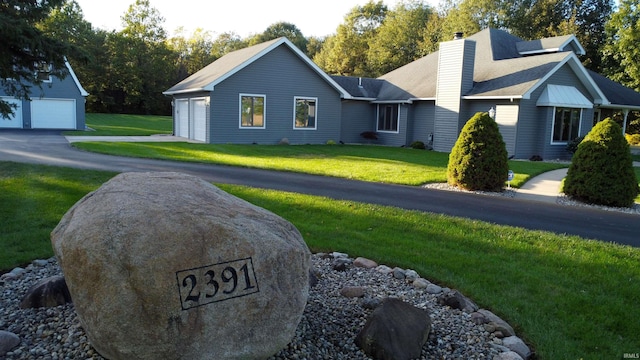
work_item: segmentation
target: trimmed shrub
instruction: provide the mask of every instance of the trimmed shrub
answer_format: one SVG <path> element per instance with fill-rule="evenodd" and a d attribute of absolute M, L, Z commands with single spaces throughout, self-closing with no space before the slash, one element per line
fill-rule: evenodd
<path fill-rule="evenodd" d="M 476 113 L 464 126 L 450 154 L 447 171 L 448 184 L 470 190 L 499 191 L 503 188 L 508 176 L 508 156 L 505 144 L 499 130 L 497 123 L 486 113 Z"/>
<path fill-rule="evenodd" d="M 634 145 L 640 145 L 640 134 L 625 134 L 625 138 L 626 138 L 629 144 Z"/>
<path fill-rule="evenodd" d="M 583 202 L 608 206 L 623 207 L 629 207 L 633 204 L 640 191 L 633 167 L 633 163 L 628 143 L 622 134 L 622 128 L 612 120 L 608 118 L 595 125 L 580 144 L 572 159 L 564 184 L 564 193 L 570 197 Z"/>
<path fill-rule="evenodd" d="M 410 146 L 411 148 L 416 149 L 426 149 L 424 142 L 420 141 L 415 141 L 410 144 Z"/>
<path fill-rule="evenodd" d="M 584 136 L 579 136 L 581 137 L 577 137 L 568 143 L 566 148 L 569 153 L 573 154 L 576 152 L 579 145 L 584 139 Z"/>

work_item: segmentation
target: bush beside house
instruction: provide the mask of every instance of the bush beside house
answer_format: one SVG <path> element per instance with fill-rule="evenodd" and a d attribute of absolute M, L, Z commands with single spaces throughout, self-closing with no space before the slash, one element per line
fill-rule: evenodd
<path fill-rule="evenodd" d="M 622 134 L 622 128 L 612 120 L 608 118 L 595 125 L 578 147 L 572 159 L 564 185 L 564 193 L 570 197 L 583 202 L 608 206 L 625 207 L 632 206 L 640 191 L 633 167 L 633 163 L 628 142 Z"/>
<path fill-rule="evenodd" d="M 508 156 L 505 144 L 496 122 L 486 113 L 476 113 L 464 126 L 450 154 L 447 172 L 448 184 L 469 190 L 499 191 L 503 188 L 508 176 Z"/>

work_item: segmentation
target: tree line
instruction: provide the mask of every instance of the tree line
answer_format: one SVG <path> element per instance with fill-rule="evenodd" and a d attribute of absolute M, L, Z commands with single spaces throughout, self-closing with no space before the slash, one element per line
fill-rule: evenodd
<path fill-rule="evenodd" d="M 189 34 L 181 27 L 169 35 L 164 26 L 164 17 L 146 0 L 136 0 L 122 16 L 122 31 L 96 29 L 85 20 L 80 6 L 73 0 L 51 0 L 44 2 L 26 2 L 18 0 L 1 0 L 0 5 L 0 34 L 4 48 L 12 40 L 24 49 L 35 47 L 37 55 L 55 65 L 52 52 L 43 51 L 47 43 L 58 46 L 54 52 L 64 52 L 85 89 L 90 93 L 86 107 L 88 112 L 148 114 L 171 114 L 170 100 L 162 95 L 163 91 L 229 52 L 283 36 L 287 37 L 327 73 L 353 76 L 376 77 L 437 50 L 440 42 L 452 39 L 454 32 L 462 31 L 469 36 L 488 27 L 503 29 L 526 40 L 570 34 L 575 34 L 587 52 L 580 60 L 587 67 L 640 92 L 640 11 L 635 0 L 621 0 L 617 9 L 613 0 L 445 0 L 435 8 L 420 0 L 404 0 L 391 9 L 381 1 L 371 1 L 348 12 L 333 34 L 322 37 L 305 37 L 295 24 L 281 22 L 271 25 L 261 33 L 242 37 L 230 31 L 216 35 L 200 28 Z M 0 54 L 0 75 L 4 79 L 12 78 L 6 69 L 12 61 L 2 47 Z M 39 58 L 32 53 L 28 61 Z M 16 5 L 29 3 L 32 8 Z"/>

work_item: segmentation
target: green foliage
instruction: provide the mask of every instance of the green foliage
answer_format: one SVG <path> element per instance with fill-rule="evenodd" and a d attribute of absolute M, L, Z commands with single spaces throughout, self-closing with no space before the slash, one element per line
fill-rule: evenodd
<path fill-rule="evenodd" d="M 630 145 L 640 145 L 640 134 L 625 134 L 625 137 Z"/>
<path fill-rule="evenodd" d="M 580 136 L 575 138 L 569 142 L 568 143 L 566 147 L 567 151 L 573 154 L 575 153 L 580 143 L 583 141 L 584 137 L 585 136 Z"/>
<path fill-rule="evenodd" d="M 469 190 L 500 191 L 507 180 L 509 167 L 506 147 L 495 121 L 486 113 L 477 113 L 464 126 L 450 154 L 447 171 L 447 178 L 449 184 Z"/>
<path fill-rule="evenodd" d="M 416 149 L 426 149 L 424 142 L 420 141 L 415 141 L 410 144 L 410 146 L 411 148 Z"/>
<path fill-rule="evenodd" d="M 51 64 L 49 74 L 61 78 L 67 76 L 67 70 L 64 57 L 80 52 L 77 48 L 69 43 L 46 34 L 36 24 L 48 18 L 51 12 L 64 4 L 64 0 L 50 0 L 48 1 L 0 1 L 0 87 L 8 95 L 23 99 L 28 99 L 32 96 L 40 96 L 32 87 L 41 88 L 42 80 L 35 75 L 43 64 Z M 0 117 L 7 117 L 14 112 L 14 108 L 0 98 Z"/>
<path fill-rule="evenodd" d="M 640 56 L 640 7 L 637 0 L 621 0 L 619 6 L 618 11 L 614 13 L 606 24 L 606 29 L 607 41 L 602 52 L 602 60 L 607 66 L 603 69 L 605 74 L 613 80 L 618 82 L 637 91 L 640 91 L 640 63 L 638 60 Z"/>
<path fill-rule="evenodd" d="M 640 191 L 633 166 L 629 145 L 623 136 L 621 127 L 612 120 L 608 118 L 595 125 L 579 146 L 572 159 L 564 185 L 564 192 L 569 196 L 580 201 L 608 206 L 625 207 L 631 206 Z"/>
<path fill-rule="evenodd" d="M 308 41 L 297 26 L 291 23 L 283 22 L 279 22 L 269 26 L 263 33 L 255 35 L 254 37 L 249 40 L 249 46 L 254 45 L 281 37 L 285 37 L 289 40 L 302 51 L 306 53 Z"/>

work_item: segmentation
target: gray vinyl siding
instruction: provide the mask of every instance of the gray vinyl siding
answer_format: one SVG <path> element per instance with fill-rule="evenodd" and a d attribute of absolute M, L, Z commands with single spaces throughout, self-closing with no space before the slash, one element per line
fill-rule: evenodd
<path fill-rule="evenodd" d="M 561 68 L 548 79 L 543 86 L 538 87 L 533 93 L 527 109 L 532 108 L 537 108 L 530 113 L 537 113 L 537 119 L 527 118 L 527 121 L 537 125 L 537 131 L 530 131 L 531 135 L 536 137 L 538 145 L 537 151 L 534 155 L 540 155 L 544 160 L 559 159 L 568 159 L 572 156 L 566 149 L 566 144 L 551 144 L 552 132 L 555 110 L 553 107 L 537 107 L 535 103 L 544 90 L 546 85 L 549 84 L 572 86 L 582 93 L 588 99 L 593 102 L 593 98 L 568 65 L 566 65 Z M 580 135 L 584 135 L 592 128 L 593 114 L 593 109 L 583 109 L 581 118 L 580 131 Z M 521 122 L 524 115 L 529 113 L 521 107 Z M 520 134 L 518 134 L 518 140 L 520 140 Z"/>
<path fill-rule="evenodd" d="M 372 104 L 368 101 L 360 101 L 346 100 L 342 102 L 342 119 L 341 140 L 345 143 L 364 143 L 371 142 L 371 140 L 366 140 L 360 136 L 361 133 L 367 131 L 375 132 L 376 128 L 376 105 Z"/>
<path fill-rule="evenodd" d="M 426 144 L 429 144 L 429 135 L 434 133 L 435 106 L 433 101 L 415 101 L 412 106 L 412 110 L 410 113 L 409 126 L 411 130 L 409 136 L 409 143 L 416 141 L 421 141 Z"/>
<path fill-rule="evenodd" d="M 69 75 L 62 79 L 56 77 L 52 77 L 52 81 L 43 83 L 41 89 L 37 86 L 32 86 L 29 96 L 33 99 L 71 99 L 75 100 L 75 110 L 76 118 L 75 129 L 80 130 L 84 130 L 86 121 L 85 116 L 85 100 L 72 77 Z M 22 114 L 23 126 L 26 130 L 31 128 L 31 105 L 29 100 L 22 100 Z M 4 89 L 0 86 L 0 96 L 6 96 Z"/>
<path fill-rule="evenodd" d="M 329 140 L 340 141 L 340 131 L 341 103 L 339 93 L 283 44 L 215 86 L 211 93 L 210 116 L 210 134 L 209 138 L 211 143 L 237 143 L 276 144 L 286 138 L 292 144 L 325 143 Z M 266 96 L 265 105 L 265 129 L 239 128 L 239 94 L 258 94 Z M 293 128 L 294 100 L 295 96 L 317 98 L 316 130 L 301 130 Z"/>
<path fill-rule="evenodd" d="M 409 106 L 405 104 L 399 104 L 398 109 L 399 118 L 398 121 L 398 132 L 377 132 L 378 136 L 378 140 L 379 144 L 389 146 L 407 146 L 407 130 L 408 116 Z"/>

